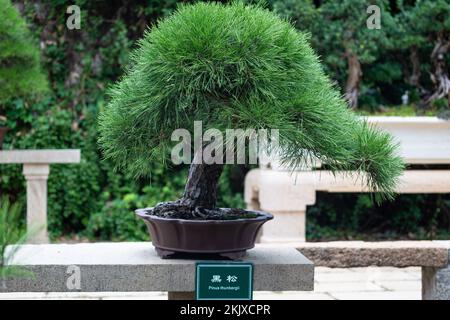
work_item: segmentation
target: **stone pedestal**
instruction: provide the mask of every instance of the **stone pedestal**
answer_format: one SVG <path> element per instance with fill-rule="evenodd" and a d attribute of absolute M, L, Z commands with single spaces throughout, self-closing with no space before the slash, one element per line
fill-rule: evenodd
<path fill-rule="evenodd" d="M 23 170 L 24 175 L 27 183 L 27 223 L 28 241 L 32 243 L 48 243 L 49 241 L 47 233 L 47 182 L 50 171 L 50 166 L 47 164 L 25 164 Z"/>

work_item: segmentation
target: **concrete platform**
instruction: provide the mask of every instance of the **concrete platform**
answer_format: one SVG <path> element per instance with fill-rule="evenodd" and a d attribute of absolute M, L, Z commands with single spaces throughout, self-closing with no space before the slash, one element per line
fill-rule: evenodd
<path fill-rule="evenodd" d="M 180 292 L 193 292 L 195 288 L 195 260 L 162 259 L 158 257 L 150 242 L 137 242 L 133 243 L 105 243 L 24 245 L 20 246 L 8 265 L 25 267 L 34 273 L 34 278 L 29 277 L 4 280 L 4 286 L 0 285 L 0 292 L 130 292 L 153 291 Z M 258 247 L 248 251 L 248 256 L 243 261 L 254 263 L 254 291 L 311 291 L 314 287 L 314 264 L 293 248 L 272 248 Z M 13 248 L 8 246 L 7 254 Z"/>

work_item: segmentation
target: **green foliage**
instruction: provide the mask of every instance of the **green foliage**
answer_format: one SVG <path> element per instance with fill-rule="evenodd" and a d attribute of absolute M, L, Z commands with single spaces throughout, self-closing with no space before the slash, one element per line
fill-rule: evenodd
<path fill-rule="evenodd" d="M 21 205 L 17 203 L 11 204 L 8 198 L 3 195 L 0 199 L 0 286 L 2 283 L 2 279 L 13 277 L 33 276 L 33 273 L 23 268 L 17 267 L 12 267 L 7 265 L 8 263 L 14 256 L 17 251 L 17 247 L 11 247 L 6 250 L 7 245 L 19 245 L 25 243 L 27 236 L 21 221 L 22 211 Z"/>
<path fill-rule="evenodd" d="M 424 44 L 431 39 L 435 39 L 440 34 L 446 32 L 450 32 L 450 3 L 446 0 L 421 0 L 415 2 L 413 6 L 402 5 L 402 11 L 398 18 L 398 20 L 403 28 L 403 44 L 407 46 Z"/>
<path fill-rule="evenodd" d="M 329 0 L 321 1 L 318 6 L 311 0 L 285 0 L 281 1 L 273 1 L 273 8 L 275 12 L 292 20 L 297 29 L 311 33 L 311 45 L 320 54 L 327 69 L 342 85 L 346 72 L 347 64 L 343 57 L 351 53 L 357 56 L 363 66 L 376 61 L 378 57 L 393 45 L 390 39 L 391 34 L 395 27 L 395 22 L 390 12 L 390 7 L 388 1 L 380 0 L 368 2 L 364 0 L 351 0 L 337 1 Z M 375 4 L 381 8 L 382 24 L 381 29 L 368 29 L 366 25 L 368 15 L 366 11 L 369 4 Z"/>
<path fill-rule="evenodd" d="M 272 3 L 273 11 L 278 14 L 282 17 L 290 20 L 293 25 L 298 29 L 304 32 L 309 32 L 313 34 L 312 41 L 315 41 L 316 37 L 316 28 L 318 28 L 317 19 L 321 19 L 319 13 L 314 4 L 312 0 L 288 0 L 284 1 L 275 1 Z M 313 47 L 314 47 L 318 44 L 314 42 Z"/>
<path fill-rule="evenodd" d="M 390 12 L 389 2 L 385 0 L 370 1 L 370 5 L 377 5 L 381 10 L 381 29 L 369 29 L 366 25 L 368 17 L 366 11 L 369 4 L 364 0 L 347 0 L 341 1 L 325 0 L 318 9 L 322 19 L 316 23 L 320 25 L 320 38 L 323 49 L 328 51 L 337 50 L 342 53 L 346 50 L 348 50 L 357 55 L 362 63 L 370 63 L 376 60 L 382 49 L 389 48 L 391 44 L 388 33 L 395 29 L 395 23 Z M 328 55 L 332 54 L 329 51 Z"/>
<path fill-rule="evenodd" d="M 399 195 L 394 202 L 386 202 L 379 206 L 373 206 L 369 195 L 336 194 L 318 193 L 317 204 L 307 210 L 307 236 L 309 241 L 356 240 L 363 240 L 367 241 L 397 239 L 447 239 L 450 235 L 450 198 L 445 195 Z"/>
<path fill-rule="evenodd" d="M 2 196 L 0 200 L 0 267 L 4 267 L 5 250 L 7 245 L 14 244 L 22 242 L 25 236 L 23 225 L 20 218 L 23 213 L 20 204 L 17 203 L 11 204 L 9 200 L 6 196 Z"/>
<path fill-rule="evenodd" d="M 429 77 L 434 68 L 430 56 L 438 47 L 444 52 L 447 45 L 442 44 L 449 38 L 450 3 L 446 0 L 385 1 L 345 0 L 346 1 L 271 0 L 270 4 L 276 12 L 293 20 L 297 29 L 311 32 L 311 45 L 321 56 L 324 62 L 326 71 L 342 86 L 345 82 L 349 73 L 346 58 L 351 53 L 357 56 L 362 68 L 362 74 L 359 104 L 361 109 L 376 111 L 386 105 L 399 105 L 404 91 L 409 91 L 412 102 L 422 106 L 421 100 L 426 100 L 435 85 Z M 381 30 L 372 30 L 366 28 L 366 20 L 369 15 L 365 13 L 369 4 L 377 4 L 381 9 Z M 417 58 L 412 58 L 411 54 L 414 49 Z M 447 66 L 450 62 L 450 58 L 447 53 Z M 424 111 L 419 108 L 419 115 Z"/>
<path fill-rule="evenodd" d="M 280 157 L 294 169 L 309 157 L 315 156 L 333 169 L 343 169 L 359 171 L 367 174 L 368 184 L 375 190 L 391 197 L 397 179 L 403 168 L 403 164 L 389 135 L 379 131 L 358 120 L 348 109 L 344 101 L 325 75 L 317 58 L 308 43 L 308 36 L 295 30 L 292 26 L 269 11 L 237 2 L 229 5 L 199 3 L 195 5 L 179 7 L 175 14 L 164 20 L 147 32 L 132 55 L 132 67 L 111 92 L 111 102 L 100 117 L 100 142 L 108 159 L 114 160 L 118 168 L 125 168 L 137 176 L 142 176 L 150 172 L 149 164 L 168 156 L 170 148 L 170 136 L 175 129 L 191 127 L 194 120 L 200 119 L 209 126 L 215 128 L 280 129 Z"/>
<path fill-rule="evenodd" d="M 29 96 L 44 92 L 47 88 L 47 84 L 46 79 L 40 68 L 40 58 L 39 49 L 32 39 L 27 28 L 25 21 L 21 18 L 19 13 L 9 0 L 0 0 L 0 88 L 0 106 L 12 97 Z"/>
<path fill-rule="evenodd" d="M 448 99 L 446 91 L 441 94 L 433 93 L 441 85 L 437 79 L 437 62 L 442 54 L 443 65 L 442 70 L 443 76 L 448 77 L 448 69 L 445 64 L 450 62 L 448 51 L 450 35 L 450 2 L 446 0 L 422 0 L 411 3 L 400 1 L 400 7 L 401 11 L 396 18 L 399 29 L 397 40 L 398 46 L 406 50 L 415 51 L 417 56 L 416 60 L 420 60 L 420 74 L 415 73 L 418 78 L 415 85 L 423 92 L 423 99 L 429 107 L 431 103 L 429 99 L 433 100 L 444 97 Z M 447 109 L 450 104 L 447 100 Z"/>
<path fill-rule="evenodd" d="M 149 184 L 142 189 L 142 192 L 137 193 L 136 191 L 130 190 L 119 198 L 112 198 L 108 192 L 104 192 L 99 200 L 105 204 L 101 211 L 92 215 L 87 225 L 86 235 L 91 238 L 97 238 L 106 240 L 110 239 L 115 240 L 143 240 L 148 239 L 148 232 L 145 230 L 144 223 L 134 215 L 134 211 L 139 208 L 151 207 L 162 201 L 169 201 L 180 196 L 184 188 L 184 183 L 186 178 L 185 171 L 168 171 L 163 169 L 162 166 L 153 166 L 152 177 Z M 170 179 L 167 179 L 167 173 L 170 173 Z"/>

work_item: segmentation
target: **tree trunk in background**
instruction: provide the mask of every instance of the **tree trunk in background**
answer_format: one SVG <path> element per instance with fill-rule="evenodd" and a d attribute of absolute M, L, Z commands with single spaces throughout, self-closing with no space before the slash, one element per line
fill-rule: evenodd
<path fill-rule="evenodd" d="M 450 47 L 450 35 L 446 35 L 440 34 L 431 55 L 431 59 L 434 67 L 434 71 L 430 74 L 431 80 L 435 87 L 435 91 L 426 101 L 427 105 L 431 103 L 435 100 L 440 98 L 447 97 L 448 101 L 447 104 L 450 109 L 450 81 L 449 76 L 447 72 L 445 61 L 445 54 L 449 51 Z"/>
<path fill-rule="evenodd" d="M 350 108 L 354 109 L 358 106 L 358 102 L 359 88 L 362 77 L 361 65 L 357 56 L 350 50 L 346 49 L 345 55 L 347 59 L 348 63 L 347 81 L 346 83 L 345 96 L 348 101 Z"/>
<path fill-rule="evenodd" d="M 217 199 L 217 192 L 218 182 L 223 170 L 223 164 L 214 164 L 208 165 L 203 163 L 199 164 L 192 163 L 190 166 L 189 173 L 181 203 L 188 206 L 194 207 L 203 207 L 209 209 L 215 208 Z M 201 155 L 202 149 L 201 152 L 197 152 L 194 159 L 199 157 Z"/>
<path fill-rule="evenodd" d="M 417 45 L 413 45 L 410 49 L 410 61 L 412 65 L 412 73 L 409 78 L 409 83 L 414 86 L 422 90 L 420 83 L 421 70 L 420 69 L 420 62 Z"/>

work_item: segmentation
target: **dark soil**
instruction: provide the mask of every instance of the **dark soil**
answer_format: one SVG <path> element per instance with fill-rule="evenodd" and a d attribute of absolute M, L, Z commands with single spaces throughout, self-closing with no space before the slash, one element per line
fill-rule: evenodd
<path fill-rule="evenodd" d="M 157 216 L 157 217 L 178 219 L 195 220 L 226 220 L 249 219 L 258 217 L 258 214 L 249 212 L 243 209 L 231 208 L 214 208 L 194 207 L 183 204 L 180 200 L 172 202 L 164 202 L 157 204 L 154 208 L 147 211 L 147 214 Z"/>

